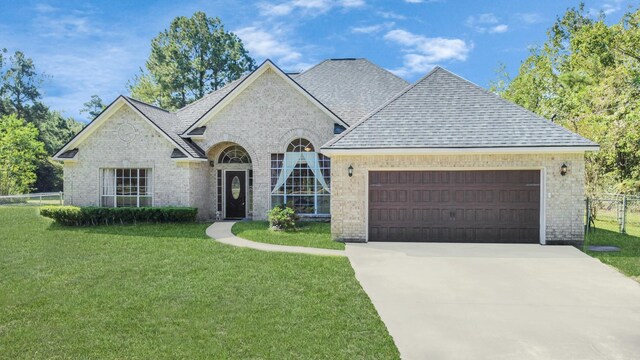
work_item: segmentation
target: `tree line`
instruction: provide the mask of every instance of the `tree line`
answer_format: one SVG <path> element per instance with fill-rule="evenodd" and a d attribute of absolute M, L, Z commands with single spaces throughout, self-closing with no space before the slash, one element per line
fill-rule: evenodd
<path fill-rule="evenodd" d="M 548 38 L 541 46 L 535 47 L 521 65 L 517 74 L 511 79 L 502 67 L 498 80 L 494 82 L 492 89 L 505 98 L 514 102 L 583 136 L 600 144 L 601 150 L 587 155 L 586 174 L 587 193 L 591 194 L 601 192 L 640 193 L 640 9 L 628 11 L 617 24 L 607 25 L 604 13 L 592 15 L 585 11 L 583 3 L 559 17 L 547 32 Z"/>

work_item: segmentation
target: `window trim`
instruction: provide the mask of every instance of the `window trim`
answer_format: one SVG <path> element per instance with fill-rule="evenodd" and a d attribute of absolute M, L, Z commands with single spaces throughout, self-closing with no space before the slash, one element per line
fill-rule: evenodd
<path fill-rule="evenodd" d="M 217 162 L 219 164 L 252 164 L 252 160 L 251 157 L 246 149 L 239 145 L 235 144 L 226 147 L 221 151 L 218 157 Z M 238 162 L 227 161 L 223 161 L 225 158 L 232 159 L 232 157 L 226 155 L 231 152 L 234 152 L 234 157 L 241 160 Z M 243 155 L 239 157 L 235 155 L 240 151 L 243 152 Z M 243 161 L 244 158 L 247 161 Z"/>
<path fill-rule="evenodd" d="M 120 207 L 155 207 L 155 189 L 154 191 L 155 184 L 155 170 L 151 167 L 100 167 L 98 170 L 98 207 L 111 207 L 115 208 Z M 117 174 L 118 170 L 136 170 L 136 195 L 117 195 Z M 105 170 L 113 170 L 114 176 L 113 195 L 103 195 L 104 187 L 103 182 Z M 130 197 L 136 196 L 136 206 L 118 206 L 118 197 L 125 197 L 123 196 Z M 140 170 L 146 170 L 147 188 L 147 195 L 140 195 Z M 107 198 L 109 197 L 113 198 L 113 206 L 103 205 L 103 198 Z M 140 206 L 140 198 L 150 198 L 150 205 L 146 206 Z M 148 184 L 149 180 L 152 184 Z"/>
<path fill-rule="evenodd" d="M 280 172 L 284 170 L 283 164 L 284 162 L 284 153 L 270 153 L 269 164 L 269 189 L 270 193 L 269 200 L 269 208 L 274 207 L 273 197 L 278 196 L 283 197 L 283 204 L 287 203 L 288 198 L 305 197 L 313 197 L 314 204 L 313 205 L 314 210 L 313 213 L 296 213 L 303 217 L 327 217 L 331 215 L 330 206 L 328 212 L 319 212 L 319 199 L 325 197 L 331 198 L 331 192 L 324 194 L 318 194 L 319 190 L 322 190 L 322 187 L 314 177 L 313 188 L 313 194 L 301 195 L 287 194 L 287 182 L 282 187 L 283 194 L 273 194 L 273 180 L 272 171 L 277 169 L 277 176 L 279 176 Z M 328 168 L 329 174 L 329 184 L 331 184 L 331 177 L 330 173 L 331 165 L 331 159 L 327 156 L 319 153 L 317 154 L 324 157 L 328 162 L 328 167 L 320 167 L 321 171 Z M 280 164 L 278 167 L 273 167 L 274 157 L 276 157 L 275 161 Z M 311 172 L 307 165 L 307 170 L 305 171 Z M 287 181 L 292 178 L 290 176 Z M 327 180 L 326 175 L 324 180 Z M 280 159 L 277 157 L 283 157 Z"/>

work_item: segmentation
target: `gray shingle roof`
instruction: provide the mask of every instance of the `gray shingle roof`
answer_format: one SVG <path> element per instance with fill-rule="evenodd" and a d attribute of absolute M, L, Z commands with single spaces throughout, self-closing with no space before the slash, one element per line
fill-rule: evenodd
<path fill-rule="evenodd" d="M 300 74 L 292 76 L 295 81 L 349 125 L 353 124 L 380 106 L 409 85 L 406 81 L 365 59 L 331 59 L 326 60 L 304 72 Z"/>
<path fill-rule="evenodd" d="M 492 93 L 440 67 L 437 67 L 427 75 L 400 93 L 386 104 L 325 145 L 324 148 L 335 149 L 400 148 L 480 148 L 503 147 L 576 147 L 597 146 L 597 144 L 578 135 Z"/>
<path fill-rule="evenodd" d="M 313 96 L 347 123 L 352 123 L 370 112 L 407 86 L 407 82 L 364 59 L 339 60 L 335 59 L 324 61 L 303 73 L 293 76 L 294 80 Z M 248 75 L 238 79 L 175 112 L 171 112 L 125 96 L 128 101 L 181 147 L 184 152 L 195 158 L 206 158 L 204 151 L 189 138 L 181 136 L 187 129 L 214 107 L 240 84 Z M 192 135 L 201 133 L 195 130 Z"/>
<path fill-rule="evenodd" d="M 159 128 L 169 137 L 173 140 L 186 152 L 193 157 L 198 158 L 206 158 L 204 151 L 189 139 L 182 138 L 179 134 L 183 131 L 184 126 L 178 119 L 176 114 L 165 110 L 128 97 L 124 98 L 137 109 Z"/>

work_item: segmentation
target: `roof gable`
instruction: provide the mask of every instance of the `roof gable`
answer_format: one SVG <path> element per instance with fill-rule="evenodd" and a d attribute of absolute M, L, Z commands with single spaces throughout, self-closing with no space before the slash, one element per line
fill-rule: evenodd
<path fill-rule="evenodd" d="M 123 106 L 127 106 L 144 119 L 171 144 L 189 154 L 188 158 L 198 159 L 202 157 L 199 149 L 195 144 L 191 145 L 187 140 L 181 138 L 173 130 L 173 124 L 175 115 L 164 110 L 123 96 L 120 96 L 109 105 L 92 121 L 86 126 L 68 142 L 53 156 L 53 160 L 59 160 L 64 161 L 70 159 L 65 155 L 70 150 L 75 149 L 83 142 Z"/>
<path fill-rule="evenodd" d="M 598 148 L 596 144 L 515 104 L 508 101 L 440 67 L 436 67 L 432 71 L 346 131 L 322 147 L 326 149 L 463 149 L 486 148 L 587 148 L 591 150 Z"/>
<path fill-rule="evenodd" d="M 309 100 L 327 115 L 336 122 L 349 126 L 343 120 L 317 99 L 269 60 L 265 60 L 259 67 L 250 74 L 238 81 L 238 83 L 226 93 L 221 95 L 216 103 L 185 130 L 183 131 L 183 135 L 188 134 L 196 128 L 203 126 L 219 112 L 223 109 L 237 97 L 241 93 L 246 89 L 258 78 L 268 70 L 271 70 L 280 77 L 287 83 Z"/>

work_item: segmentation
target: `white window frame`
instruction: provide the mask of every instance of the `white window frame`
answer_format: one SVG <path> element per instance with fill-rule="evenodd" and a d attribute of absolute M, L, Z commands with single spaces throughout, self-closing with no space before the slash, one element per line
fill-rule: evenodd
<path fill-rule="evenodd" d="M 280 171 L 285 171 L 284 165 L 284 161 L 283 159 L 281 167 L 277 168 L 272 167 L 273 156 L 283 155 L 283 153 L 272 153 L 270 159 L 270 176 L 269 181 L 270 195 L 269 200 L 271 209 L 273 206 L 273 196 L 283 196 L 283 202 L 286 206 L 288 200 L 297 197 L 313 197 L 314 207 L 313 213 L 299 213 L 300 216 L 330 216 L 330 205 L 328 212 L 319 212 L 319 198 L 326 197 L 331 198 L 331 193 L 327 194 L 318 194 L 318 192 L 321 187 L 316 179 L 314 181 L 313 190 L 313 194 L 305 195 L 295 195 L 287 193 L 287 182 L 283 186 L 283 194 L 273 194 L 273 187 L 271 175 L 271 171 L 277 169 Z M 299 139 L 295 139 L 288 147 L 292 145 L 300 147 L 299 144 L 294 144 L 294 142 L 307 141 L 313 152 L 313 145 L 307 140 L 303 138 Z M 325 156 L 329 161 L 329 171 L 330 173 L 331 162 L 330 158 Z M 321 170 L 326 169 L 325 167 L 321 167 Z M 310 169 L 306 171 L 310 171 Z M 293 175 L 289 178 L 293 177 Z"/>
<path fill-rule="evenodd" d="M 152 168 L 142 167 L 136 167 L 118 168 L 107 167 L 103 168 L 99 168 L 99 196 L 98 203 L 100 207 L 111 207 L 103 204 L 103 199 L 111 197 L 113 200 L 113 208 L 118 207 L 118 197 L 136 197 L 136 202 L 135 206 L 119 206 L 122 207 L 141 207 L 140 202 L 141 198 L 150 198 L 150 206 L 153 207 L 155 200 L 153 186 L 156 184 L 153 178 L 154 173 Z M 118 170 L 124 171 L 125 170 L 136 170 L 136 195 L 117 195 Z M 106 171 L 113 171 L 113 194 L 104 194 L 104 178 Z M 146 176 L 147 195 L 140 195 L 140 170 L 145 170 Z"/>

